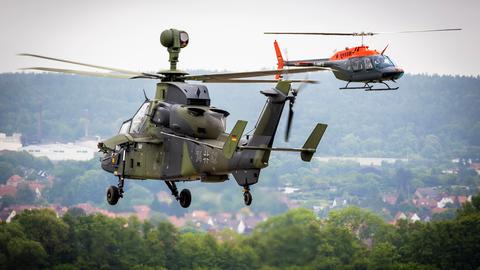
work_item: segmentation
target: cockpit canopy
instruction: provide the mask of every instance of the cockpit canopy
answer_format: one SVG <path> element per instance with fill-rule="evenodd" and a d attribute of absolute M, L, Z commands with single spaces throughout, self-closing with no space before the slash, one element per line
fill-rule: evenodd
<path fill-rule="evenodd" d="M 147 114 L 149 110 L 150 104 L 149 102 L 144 102 L 132 118 L 122 123 L 122 125 L 119 131 L 119 134 L 125 134 L 130 133 L 137 134 L 142 132 L 144 126 L 147 119 Z"/>
<path fill-rule="evenodd" d="M 377 69 L 381 69 L 389 67 L 393 67 L 395 66 L 394 64 L 388 56 L 384 55 L 375 55 L 377 56 L 372 56 L 371 59 L 373 63 Z"/>
<path fill-rule="evenodd" d="M 217 139 L 220 135 L 226 131 L 226 117 L 230 114 L 226 111 L 209 106 L 211 101 L 208 97 L 208 92 L 204 86 L 195 86 L 190 88 L 169 88 L 164 101 L 145 101 L 140 107 L 132 118 L 124 122 L 120 128 L 119 134 L 141 134 L 145 132 L 149 133 L 147 125 L 149 122 L 151 128 L 167 128 L 178 134 L 203 139 Z M 186 103 L 176 103 L 183 100 Z M 183 91 L 179 93 L 179 89 Z M 194 96 L 190 96 L 193 92 Z"/>
<path fill-rule="evenodd" d="M 350 70 L 356 71 L 376 69 L 378 70 L 390 67 L 394 67 L 395 65 L 394 64 L 388 56 L 384 55 L 374 55 L 374 56 L 350 58 L 346 67 Z"/>

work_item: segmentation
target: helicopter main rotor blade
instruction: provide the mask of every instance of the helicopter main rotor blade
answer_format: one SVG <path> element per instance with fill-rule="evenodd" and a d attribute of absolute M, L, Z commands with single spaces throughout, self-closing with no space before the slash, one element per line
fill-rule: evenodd
<path fill-rule="evenodd" d="M 382 34 L 396 34 L 415 33 L 419 33 L 436 32 L 455 31 L 460 31 L 463 29 L 461 28 L 449 28 L 447 29 L 438 29 L 420 30 L 405 31 L 393 32 L 378 32 L 374 33 L 375 35 Z"/>
<path fill-rule="evenodd" d="M 35 54 L 23 53 L 22 53 L 17 55 L 22 56 L 27 56 L 31 57 L 44 59 L 54 61 L 66 63 L 77 65 L 94 68 L 106 70 L 119 73 L 129 74 L 135 76 L 146 76 L 162 78 L 163 77 L 157 74 L 138 72 L 122 69 L 108 67 L 90 64 L 84 63 L 68 60 L 56 58 L 45 56 Z"/>
<path fill-rule="evenodd" d="M 127 79 L 131 79 L 132 77 L 131 75 L 123 74 L 108 73 L 94 72 L 76 70 L 66 69 L 51 68 L 45 67 L 30 67 L 28 68 L 21 68 L 21 70 L 34 70 L 52 72 L 71 74 L 89 76 L 101 77 L 106 78 L 114 78 Z"/>
<path fill-rule="evenodd" d="M 253 79 L 226 79 L 224 80 L 207 80 L 203 82 L 206 83 L 277 83 L 280 81 L 278 80 L 265 80 L 257 79 L 259 80 Z M 283 80 L 293 83 L 301 83 L 312 84 L 316 84 L 320 83 L 319 81 L 311 80 Z"/>
<path fill-rule="evenodd" d="M 341 32 L 264 32 L 264 34 L 271 34 L 290 35 L 318 35 L 337 36 L 355 36 L 359 34 L 360 33 Z M 372 33 L 371 33 L 372 35 L 374 34 Z"/>
<path fill-rule="evenodd" d="M 418 30 L 409 31 L 389 32 L 264 32 L 264 34 L 271 34 L 294 35 L 316 35 L 337 36 L 370 36 L 382 34 L 393 34 L 416 33 L 436 32 L 453 31 L 458 31 L 463 30 L 460 28 L 448 28 L 444 29 L 440 29 Z"/>
<path fill-rule="evenodd" d="M 282 74 L 289 74 L 309 72 L 318 71 L 322 71 L 326 70 L 331 71 L 331 68 L 315 67 L 310 67 L 306 68 L 287 69 L 279 70 L 266 70 L 258 71 L 240 72 L 226 73 L 222 73 L 203 75 L 196 75 L 182 76 L 181 78 L 186 80 L 190 80 L 206 82 L 219 81 L 225 82 L 226 80 L 242 78 L 257 77 L 273 75 Z"/>

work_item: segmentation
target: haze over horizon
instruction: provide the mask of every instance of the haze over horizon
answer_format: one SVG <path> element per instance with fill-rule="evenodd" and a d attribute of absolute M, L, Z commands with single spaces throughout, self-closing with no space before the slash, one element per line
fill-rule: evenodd
<path fill-rule="evenodd" d="M 2 7 L 0 11 L 0 72 L 16 72 L 19 68 L 32 66 L 73 67 L 69 65 L 16 56 L 21 52 L 35 53 L 84 62 L 127 69 L 148 71 L 164 69 L 168 66 L 166 50 L 159 43 L 159 35 L 164 29 L 175 28 L 187 31 L 190 36 L 190 44 L 181 52 L 179 69 L 198 69 L 239 71 L 275 67 L 276 60 L 273 48 L 274 39 L 278 40 L 282 49 L 287 49 L 289 59 L 330 57 L 334 51 L 360 44 L 361 39 L 352 37 L 286 36 L 264 35 L 264 31 L 356 32 L 367 31 L 382 32 L 444 28 L 462 28 L 462 31 L 441 33 L 389 34 L 366 38 L 365 43 L 374 49 L 381 50 L 388 44 L 387 54 L 408 73 L 467 75 L 479 76 L 477 64 L 480 60 L 475 48 L 480 40 L 477 15 L 480 5 L 478 1 L 471 0 L 458 2 L 446 1 L 403 1 L 393 6 L 377 0 L 357 2 L 311 1 L 294 2 L 280 1 L 245 1 L 232 3 L 224 1 L 184 1 L 177 3 L 154 1 L 143 1 L 135 2 L 110 0 L 98 2 L 90 0 L 79 2 L 62 1 L 0 0 Z"/>

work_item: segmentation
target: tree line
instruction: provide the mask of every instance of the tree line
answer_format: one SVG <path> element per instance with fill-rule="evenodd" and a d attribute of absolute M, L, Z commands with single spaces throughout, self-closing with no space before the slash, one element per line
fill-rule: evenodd
<path fill-rule="evenodd" d="M 318 219 L 312 212 L 305 209 L 296 209 L 268 219 L 257 226 L 250 235 L 239 235 L 229 230 L 217 232 L 181 232 L 168 222 L 152 223 L 148 221 L 141 222 L 135 218 L 109 218 L 100 214 L 87 216 L 79 208 L 71 208 L 61 219 L 50 209 L 26 211 L 16 216 L 11 223 L 0 223 L 0 265 L 8 269 L 400 269 L 477 269 L 480 265 L 480 196 L 476 195 L 471 201 L 463 205 L 453 220 L 424 223 L 399 222 L 396 226 L 388 225 L 373 213 L 354 206 L 330 213 L 328 219 Z"/>
<path fill-rule="evenodd" d="M 407 75 L 399 82 L 400 90 L 381 92 L 347 91 L 337 90 L 341 83 L 330 74 L 314 74 L 311 79 L 320 80 L 321 84 L 307 86 L 297 98 L 294 128 L 290 141 L 291 146 L 298 146 L 302 144 L 316 122 L 328 123 L 329 127 L 320 146 L 322 155 L 348 155 L 408 157 L 420 156 L 430 158 L 448 157 L 455 158 L 464 155 L 479 157 L 480 141 L 480 93 L 478 89 L 480 77 Z M 154 96 L 155 82 L 143 80 L 123 80 L 52 74 L 13 73 L 0 75 L 0 88 L 2 95 L 0 102 L 0 132 L 22 132 L 25 143 L 40 142 L 72 141 L 83 136 L 87 127 L 90 135 L 98 135 L 105 138 L 115 134 L 123 121 L 131 117 L 143 101 L 142 89 L 146 90 L 147 96 Z M 253 127 L 266 99 L 257 91 L 274 86 L 272 84 L 240 85 L 209 85 L 212 105 L 229 111 L 228 126 L 232 127 L 237 119 L 249 120 L 248 131 Z M 285 123 L 280 123 L 279 134 L 283 134 Z"/>

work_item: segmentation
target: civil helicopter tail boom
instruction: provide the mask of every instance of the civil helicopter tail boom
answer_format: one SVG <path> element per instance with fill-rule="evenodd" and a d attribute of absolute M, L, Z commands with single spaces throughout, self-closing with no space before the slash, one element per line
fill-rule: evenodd
<path fill-rule="evenodd" d="M 284 60 L 279 46 L 277 41 L 275 39 L 274 43 L 274 47 L 276 55 L 277 61 L 277 68 L 278 70 L 282 70 L 285 66 L 288 67 L 304 67 L 317 66 L 321 66 L 323 62 L 327 61 L 330 59 L 328 58 L 312 59 L 298 60 Z M 277 79 L 281 78 L 281 74 L 277 74 L 275 78 Z"/>

